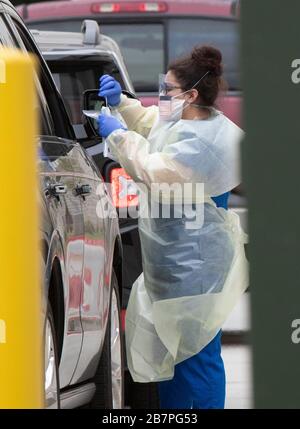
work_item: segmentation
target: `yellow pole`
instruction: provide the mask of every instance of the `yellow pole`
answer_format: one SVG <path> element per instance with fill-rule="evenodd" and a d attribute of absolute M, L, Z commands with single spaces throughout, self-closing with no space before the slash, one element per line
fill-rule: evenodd
<path fill-rule="evenodd" d="M 37 198 L 38 194 L 36 151 L 37 120 L 36 105 L 37 107 L 34 79 L 35 62 L 33 58 L 15 50 L 1 48 L 0 53 L 0 200 L 1 207 L 0 214 L 0 341 L 0 408 L 40 408 L 44 407 L 41 299 L 41 291 L 39 267 L 39 226 Z"/>

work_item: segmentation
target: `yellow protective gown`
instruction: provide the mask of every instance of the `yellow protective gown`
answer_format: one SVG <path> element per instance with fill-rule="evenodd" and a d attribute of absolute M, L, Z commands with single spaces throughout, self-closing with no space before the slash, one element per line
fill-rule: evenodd
<path fill-rule="evenodd" d="M 211 341 L 220 329 L 240 296 L 248 286 L 248 269 L 243 246 L 247 238 L 241 229 L 238 216 L 232 212 L 216 206 L 210 197 L 227 192 L 240 183 L 239 168 L 239 148 L 243 131 L 217 110 L 213 109 L 210 118 L 206 120 L 181 120 L 177 122 L 160 122 L 156 105 L 145 109 L 138 100 L 131 100 L 122 95 L 120 104 L 117 109 L 127 124 L 129 131 L 115 130 L 108 138 L 110 149 L 122 166 L 135 181 L 140 189 L 140 206 L 139 228 L 142 250 L 143 272 L 133 285 L 126 314 L 126 345 L 128 366 L 134 381 L 149 382 L 171 379 L 174 374 L 174 365 L 196 354 Z M 165 218 L 161 213 L 170 195 L 168 190 L 152 187 L 156 183 L 161 184 L 180 185 L 204 183 L 204 193 L 195 192 L 195 187 L 185 189 L 184 205 L 176 192 L 172 197 L 170 217 Z M 151 217 L 151 209 L 156 203 L 159 216 Z"/>

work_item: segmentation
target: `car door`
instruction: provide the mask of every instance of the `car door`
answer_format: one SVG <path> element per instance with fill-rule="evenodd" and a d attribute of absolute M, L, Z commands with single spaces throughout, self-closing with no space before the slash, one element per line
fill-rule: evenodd
<path fill-rule="evenodd" d="M 49 214 L 53 228 L 52 235 L 58 235 L 63 251 L 63 264 L 62 271 L 64 278 L 64 302 L 65 312 L 64 337 L 60 365 L 60 381 L 62 386 L 69 385 L 74 372 L 77 365 L 81 349 L 83 334 L 80 316 L 80 310 L 83 288 L 84 235 L 84 225 L 81 204 L 74 191 L 74 183 L 73 170 L 71 162 L 74 146 L 72 142 L 67 142 L 52 136 L 40 136 L 39 156 L 40 188 L 45 197 Z"/>
<path fill-rule="evenodd" d="M 93 164 L 86 155 L 78 143 L 72 152 L 70 160 L 73 169 L 74 177 L 74 186 L 77 197 L 81 202 L 84 224 L 84 255 L 83 278 L 83 290 L 80 310 L 83 333 L 83 339 L 81 355 L 75 372 L 71 382 L 75 384 L 93 377 L 97 364 L 97 360 L 104 335 L 104 304 L 108 299 L 110 282 L 104 277 L 105 259 L 105 239 L 104 216 L 101 203 L 99 190 L 103 184 L 95 174 L 95 169 Z"/>
<path fill-rule="evenodd" d="M 75 135 L 70 131 L 69 120 L 64 110 L 59 108 L 61 101 L 54 87 L 49 80 L 49 73 L 40 60 L 39 77 L 36 77 L 36 82 L 38 97 L 37 107 L 41 121 L 41 128 L 42 134 L 39 138 L 39 162 L 42 196 L 45 200 L 52 226 L 50 245 L 53 237 L 57 236 L 62 248 L 62 254 L 58 255 L 61 267 L 63 284 L 64 329 L 59 371 L 61 388 L 67 386 L 70 382 L 78 361 L 81 349 L 83 336 L 80 317 L 80 306 L 83 288 L 84 229 L 84 224 L 81 203 L 74 191 L 74 178 L 72 164 L 70 160 L 76 143 L 69 138 Z M 8 34 L 5 41 L 6 45 L 18 47 L 25 52 L 32 52 L 39 56 L 38 52 L 26 29 L 13 10 L 7 6 L 6 13 L 2 18 Z"/>

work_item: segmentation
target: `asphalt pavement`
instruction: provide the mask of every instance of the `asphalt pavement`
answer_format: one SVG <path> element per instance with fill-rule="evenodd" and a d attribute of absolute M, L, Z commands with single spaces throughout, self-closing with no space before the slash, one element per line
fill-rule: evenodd
<path fill-rule="evenodd" d="M 230 345 L 226 344 L 222 346 L 222 354 L 224 362 L 226 374 L 226 397 L 225 408 L 230 409 L 247 409 L 252 408 L 252 391 L 251 368 L 251 349 L 249 345 Z"/>

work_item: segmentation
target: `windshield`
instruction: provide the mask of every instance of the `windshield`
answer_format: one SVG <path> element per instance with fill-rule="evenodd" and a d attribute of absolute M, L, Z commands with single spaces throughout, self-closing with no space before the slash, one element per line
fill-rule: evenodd
<path fill-rule="evenodd" d="M 221 50 L 224 64 L 224 75 L 230 90 L 240 90 L 238 57 L 239 45 L 238 23 L 233 20 L 218 18 L 200 18 L 168 18 L 167 34 L 167 42 L 164 38 L 164 23 L 139 23 L 134 22 L 107 24 L 102 21 L 100 24 L 102 32 L 115 39 L 120 47 L 131 78 L 137 92 L 153 92 L 158 90 L 158 74 L 166 72 L 167 62 L 181 55 L 187 54 L 196 44 L 209 44 Z M 30 28 L 67 31 L 79 31 L 83 20 L 68 20 L 64 21 L 33 23 L 29 24 Z"/>

